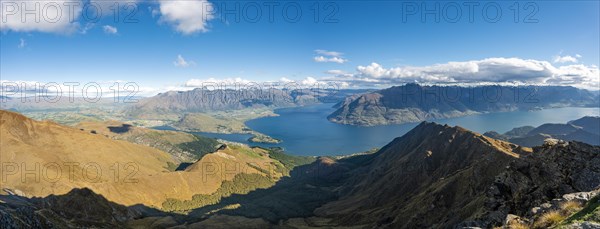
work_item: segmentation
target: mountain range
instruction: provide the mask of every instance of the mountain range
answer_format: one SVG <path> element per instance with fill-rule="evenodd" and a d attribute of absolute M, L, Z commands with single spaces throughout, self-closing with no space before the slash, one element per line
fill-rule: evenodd
<path fill-rule="evenodd" d="M 564 124 L 556 123 L 549 123 L 538 126 L 539 127 L 526 126 L 514 128 L 506 133 L 502 134 L 492 131 L 483 134 L 487 136 L 511 142 L 522 146 L 526 146 L 530 147 L 542 145 L 548 139 L 558 139 L 568 141 L 578 141 L 593 145 L 600 145 L 600 117 L 587 116 Z"/>
<path fill-rule="evenodd" d="M 369 93 L 350 96 L 335 106 L 337 110 L 328 116 L 329 120 L 336 123 L 366 126 L 395 124 L 464 116 L 485 113 L 524 110 L 524 111 L 548 108 L 581 106 L 588 107 L 597 106 L 600 102 L 600 95 L 586 90 L 564 86 L 529 86 L 525 87 L 511 86 L 480 86 L 472 87 L 450 86 L 430 86 L 414 84 L 407 84 L 402 86 L 397 86 Z"/>
<path fill-rule="evenodd" d="M 61 126 L 54 123 L 34 121 L 13 112 L 1 111 L 2 162 L 26 163 L 35 162 L 45 163 L 73 161 L 83 163 L 93 161 L 101 165 L 133 160 L 140 164 L 134 186 L 103 180 L 97 183 L 87 181 L 82 177 L 75 177 L 75 181 L 45 182 L 21 182 L 21 178 L 11 173 L 2 185 L 4 195 L 0 196 L 0 213 L 2 228 L 23 227 L 69 227 L 190 228 L 444 228 L 514 226 L 541 228 L 559 225 L 570 228 L 600 224 L 600 209 L 597 195 L 600 190 L 600 147 L 574 141 L 547 141 L 542 145 L 530 148 L 490 137 L 458 127 L 423 122 L 404 135 L 395 139 L 378 151 L 344 157 L 303 158 L 286 155 L 279 149 L 248 148 L 242 145 L 223 145 L 215 151 L 207 154 L 181 171 L 169 171 L 166 162 L 175 162 L 171 155 L 154 148 L 75 128 Z M 208 165 L 226 164 L 225 177 L 202 183 Z M 85 208 L 68 208 L 74 201 L 85 204 Z M 570 122 L 577 126 L 590 121 L 586 118 Z M 248 165 L 244 170 L 234 169 L 241 164 Z M 258 165 L 272 165 L 273 171 Z"/>
<path fill-rule="evenodd" d="M 126 113 L 131 117 L 147 119 L 160 118 L 166 115 L 177 115 L 183 113 L 187 113 L 208 112 L 230 110 L 236 110 L 248 108 L 277 107 L 285 107 L 303 105 L 325 102 L 337 102 L 352 94 L 364 92 L 367 90 L 348 90 L 302 89 L 286 90 L 263 88 L 233 90 L 235 89 L 220 89 L 210 90 L 206 88 L 198 88 L 188 91 L 171 91 L 159 94 L 155 96 L 142 99 L 137 103 L 127 108 Z"/>

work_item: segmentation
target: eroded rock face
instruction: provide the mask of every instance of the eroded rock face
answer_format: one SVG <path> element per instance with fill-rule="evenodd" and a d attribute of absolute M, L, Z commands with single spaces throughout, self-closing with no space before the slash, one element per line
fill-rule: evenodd
<path fill-rule="evenodd" d="M 538 212 L 539 209 L 530 210 L 535 207 L 545 208 L 544 204 L 558 198 L 573 200 L 589 200 L 592 191 L 600 186 L 600 147 L 595 147 L 582 143 L 570 142 L 566 144 L 547 144 L 543 146 L 534 148 L 534 153 L 511 163 L 504 172 L 498 175 L 495 182 L 487 191 L 487 200 L 485 204 L 487 213 L 483 221 L 487 224 L 496 224 L 504 220 L 503 216 L 510 214 L 529 217 Z"/>

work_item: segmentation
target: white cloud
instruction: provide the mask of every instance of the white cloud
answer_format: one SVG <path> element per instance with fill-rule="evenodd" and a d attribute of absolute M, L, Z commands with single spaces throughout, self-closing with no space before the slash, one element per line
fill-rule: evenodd
<path fill-rule="evenodd" d="M 106 34 L 116 34 L 118 33 L 118 29 L 115 27 L 109 25 L 105 25 L 104 27 L 103 25 L 103 29 Z"/>
<path fill-rule="evenodd" d="M 214 18 L 213 11 L 213 5 L 206 0 L 159 0 L 159 8 L 161 15 L 160 20 L 173 26 L 175 30 L 184 34 L 192 34 L 198 32 L 208 32 L 208 27 L 207 22 Z"/>
<path fill-rule="evenodd" d="M 468 84 L 491 83 L 512 83 L 533 84 L 566 85 L 598 90 L 600 86 L 600 74 L 597 66 L 571 65 L 556 67 L 546 61 L 515 58 L 489 58 L 485 59 L 460 62 L 451 62 L 426 66 L 410 66 L 386 68 L 377 63 L 357 67 L 356 72 L 349 76 L 348 74 L 324 78 L 325 80 L 345 82 L 363 87 L 382 87 L 413 82 L 420 83 L 437 83 L 441 84 L 448 83 Z"/>
<path fill-rule="evenodd" d="M 20 48 L 24 48 L 26 45 L 26 41 L 22 38 L 20 38 L 20 42 L 18 46 L 16 47 Z"/>
<path fill-rule="evenodd" d="M 178 55 L 176 60 L 172 63 L 177 67 L 189 67 L 195 65 L 197 64 L 193 61 L 188 61 L 184 59 L 182 55 Z"/>
<path fill-rule="evenodd" d="M 240 85 L 244 85 L 254 82 L 249 80 L 240 78 L 241 77 L 236 77 L 237 78 L 214 79 L 216 78 L 200 79 L 191 79 L 185 82 L 184 86 L 186 87 L 195 88 L 199 88 L 207 86 L 214 86 L 215 84 L 220 85 L 231 86 Z"/>
<path fill-rule="evenodd" d="M 563 56 L 558 55 L 554 57 L 553 62 L 556 63 L 577 63 L 579 58 L 581 58 L 581 55 L 578 54 L 574 57 L 569 55 Z"/>
<path fill-rule="evenodd" d="M 302 85 L 314 85 L 318 82 L 315 78 L 311 77 L 308 77 L 303 80 L 301 82 Z"/>
<path fill-rule="evenodd" d="M 318 49 L 313 51 L 318 55 L 313 58 L 315 62 L 328 62 L 339 63 L 341 64 L 347 62 L 348 60 L 343 58 L 343 53 L 334 51 L 330 51 Z"/>
<path fill-rule="evenodd" d="M 323 56 L 316 56 L 315 58 L 314 56 L 314 61 L 319 62 L 330 62 L 339 63 L 341 64 L 347 62 L 347 60 L 340 57 L 328 57 L 330 58 Z"/>
<path fill-rule="evenodd" d="M 96 26 L 95 25 L 94 23 L 86 23 L 84 27 L 80 28 L 80 29 L 79 33 L 83 34 L 87 34 L 87 30 L 88 31 Z"/>
<path fill-rule="evenodd" d="M 321 55 L 335 57 L 340 57 L 344 54 L 343 53 L 334 51 L 330 51 L 318 49 L 314 51 L 316 52 L 314 53 Z"/>
<path fill-rule="evenodd" d="M 285 77 L 280 78 L 278 81 L 254 81 L 246 79 L 239 77 L 229 78 L 219 79 L 215 78 L 201 79 L 191 79 L 185 82 L 179 90 L 190 90 L 194 88 L 211 87 L 217 86 L 229 88 L 242 87 L 250 85 L 259 85 L 262 87 L 273 86 L 274 88 L 283 87 L 286 85 L 294 84 L 308 88 L 316 86 L 318 84 L 324 84 L 327 82 L 320 81 L 313 77 L 307 77 L 301 80 L 296 81 Z M 175 87 L 171 89 L 175 89 Z"/>
<path fill-rule="evenodd" d="M 324 72 L 325 74 L 332 75 L 342 76 L 349 77 L 353 75 L 353 74 L 347 72 L 342 70 L 337 70 L 333 69 L 335 70 L 328 70 Z"/>
<path fill-rule="evenodd" d="M 152 18 L 154 18 L 159 15 L 160 15 L 160 11 L 157 9 L 153 7 L 150 6 L 149 5 L 148 10 L 151 14 Z"/>
<path fill-rule="evenodd" d="M 77 22 L 81 12 L 83 4 L 81 0 L 64 0 L 42 1 L 18 0 L 13 1 L 3 1 L 0 5 L 0 30 L 5 31 L 28 32 L 46 32 L 53 33 L 68 34 L 76 31 L 79 26 Z M 27 15 L 23 13 L 23 8 L 30 9 L 37 9 L 37 13 Z"/>
<path fill-rule="evenodd" d="M 385 69 L 380 65 L 376 63 L 371 63 L 370 65 L 366 66 L 359 66 L 357 67 L 357 71 L 364 75 L 366 75 L 377 78 L 382 76 L 387 73 L 386 72 L 387 70 Z"/>
<path fill-rule="evenodd" d="M 283 78 L 280 78 L 280 82 L 287 83 L 294 82 L 294 81 L 285 77 L 281 77 Z"/>

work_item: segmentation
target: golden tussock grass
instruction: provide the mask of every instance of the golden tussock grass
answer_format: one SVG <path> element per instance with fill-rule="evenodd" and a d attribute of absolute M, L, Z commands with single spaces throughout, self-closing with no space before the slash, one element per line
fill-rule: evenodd
<path fill-rule="evenodd" d="M 568 201 L 561 204 L 560 208 L 564 216 L 565 215 L 570 215 L 582 209 L 582 207 L 580 203 L 576 201 Z"/>
<path fill-rule="evenodd" d="M 534 223 L 533 228 L 547 228 L 557 224 L 564 220 L 566 217 L 558 211 L 550 211 L 545 213 L 537 219 L 538 220 Z"/>

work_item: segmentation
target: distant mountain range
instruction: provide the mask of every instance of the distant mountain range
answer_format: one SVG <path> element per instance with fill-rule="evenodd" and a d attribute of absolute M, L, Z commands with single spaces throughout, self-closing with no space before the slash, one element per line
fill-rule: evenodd
<path fill-rule="evenodd" d="M 578 141 L 593 145 L 600 145 L 600 117 L 592 117 L 588 116 L 583 118 L 571 121 L 565 124 L 549 123 L 535 128 L 530 126 L 517 127 L 503 134 L 498 133 L 493 131 L 487 132 L 484 135 L 494 138 L 511 142 L 523 146 L 532 147 L 544 144 L 545 140 L 550 138 L 568 141 Z"/>
<path fill-rule="evenodd" d="M 166 114 L 175 114 L 231 110 L 235 110 L 249 108 L 272 107 L 284 107 L 295 106 L 326 102 L 331 103 L 339 102 L 348 96 L 352 94 L 364 92 L 368 90 L 336 90 L 306 89 L 284 90 L 275 89 L 253 90 L 239 90 L 227 89 L 209 90 L 201 88 L 197 88 L 189 91 L 171 91 L 140 100 L 139 103 L 135 104 L 127 109 L 127 114 L 133 117 L 150 118 L 159 117 Z"/>
<path fill-rule="evenodd" d="M 364 94 L 353 95 L 336 105 L 337 110 L 328 116 L 329 120 L 336 123 L 367 126 L 405 123 L 456 117 L 482 113 L 522 110 L 530 110 L 561 107 L 597 107 L 600 102 L 600 97 L 597 93 L 572 87 L 558 86 L 530 86 L 524 87 L 502 86 L 484 86 L 470 87 L 448 86 L 427 86 L 415 84 L 407 84 Z"/>
<path fill-rule="evenodd" d="M 38 162 L 43 163 L 73 161 L 80 162 L 93 161 L 105 166 L 115 161 L 135 161 L 140 167 L 136 183 L 131 185 L 115 183 L 109 180 L 98 183 L 86 183 L 82 177 L 75 177 L 75 181 L 54 183 L 21 182 L 20 176 L 11 176 L 3 185 L 0 208 L 1 227 L 124 227 L 147 228 L 151 227 L 220 228 L 331 228 L 346 227 L 369 228 L 432 228 L 491 227 L 513 225 L 542 228 L 558 224 L 567 225 L 585 224 L 594 226 L 600 221 L 600 203 L 596 196 L 600 191 L 600 147 L 577 142 L 550 141 L 533 149 L 489 137 L 461 128 L 424 122 L 376 152 L 346 157 L 322 157 L 310 164 L 311 159 L 286 155 L 275 149 L 248 148 L 235 145 L 222 147 L 213 153 L 209 153 L 182 171 L 167 171 L 166 166 L 170 155 L 148 147 L 114 139 L 121 129 L 115 129 L 109 137 L 51 123 L 33 121 L 15 113 L 2 111 L 0 120 L 2 162 Z M 215 165 L 236 163 L 250 166 L 241 171 L 232 166 L 223 171 L 229 178 L 202 182 L 207 164 Z M 569 122 L 576 128 L 586 126 L 586 131 L 597 132 L 590 117 Z M 510 133 L 555 132 L 553 127 L 515 129 Z M 266 170 L 257 165 L 270 164 L 275 170 Z M 85 204 L 85 208 L 67 207 L 74 203 Z M 552 214 L 554 221 L 546 220 Z"/>

